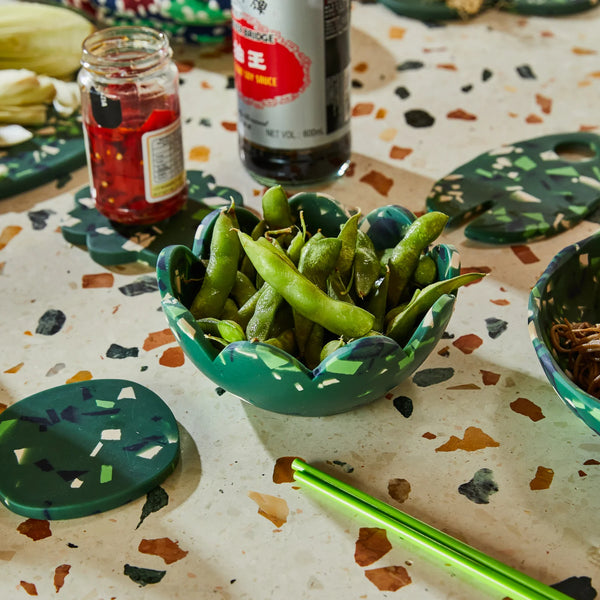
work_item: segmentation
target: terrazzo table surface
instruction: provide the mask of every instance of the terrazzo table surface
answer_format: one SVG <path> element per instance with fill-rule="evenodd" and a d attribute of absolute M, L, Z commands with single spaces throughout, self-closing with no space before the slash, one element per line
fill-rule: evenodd
<path fill-rule="evenodd" d="M 600 439 L 557 399 L 534 354 L 526 326 L 528 292 L 552 256 L 561 248 L 598 230 L 597 213 L 557 236 L 526 245 L 489 245 L 465 239 L 462 227 L 444 234 L 443 240 L 459 248 L 463 268 L 488 271 L 486 279 L 461 290 L 446 336 L 418 371 L 390 395 L 360 410 L 324 418 L 293 417 L 263 412 L 218 389 L 185 359 L 165 324 L 153 271 L 140 264 L 105 268 L 94 262 L 84 248 L 68 244 L 59 229 L 74 204 L 74 193 L 86 184 L 84 168 L 66 180 L 0 202 L 0 410 L 29 395 L 73 381 L 108 378 L 132 380 L 157 393 L 173 411 L 181 430 L 181 459 L 175 471 L 158 489 L 124 506 L 93 516 L 61 521 L 29 520 L 0 506 L 0 597 L 9 600 L 32 596 L 81 600 L 330 598 L 501 599 L 504 595 L 476 587 L 366 519 L 332 505 L 288 480 L 290 457 L 298 457 L 578 599 L 593 599 L 600 587 Z M 470 21 L 431 26 L 395 15 L 382 5 L 353 3 L 352 120 L 354 147 L 351 169 L 342 179 L 320 187 L 348 205 L 366 210 L 393 202 L 422 213 L 432 183 L 481 153 L 506 143 L 566 131 L 600 132 L 600 8 L 560 18 L 526 17 L 490 9 Z M 231 55 L 217 54 L 196 59 L 190 50 L 179 54 L 187 165 L 242 193 L 246 205 L 258 208 L 262 189 L 244 172 L 238 160 Z"/>

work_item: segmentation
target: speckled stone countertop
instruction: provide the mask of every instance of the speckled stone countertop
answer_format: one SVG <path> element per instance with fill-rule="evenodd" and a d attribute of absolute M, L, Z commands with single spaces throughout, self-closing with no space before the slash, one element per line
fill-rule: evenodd
<path fill-rule="evenodd" d="M 0 411 L 26 396 L 69 382 L 103 378 L 130 379 L 156 392 L 172 409 L 180 428 L 182 457 L 174 473 L 158 488 L 128 505 L 93 516 L 62 521 L 26 519 L 0 506 L 0 597 L 10 600 L 32 596 L 81 600 L 330 598 L 499 599 L 504 595 L 475 586 L 367 519 L 325 501 L 288 481 L 289 457 L 297 456 L 579 600 L 595 599 L 600 588 L 600 438 L 560 402 L 541 370 L 527 332 L 527 293 L 557 250 L 598 230 L 598 213 L 554 237 L 526 244 L 488 245 L 467 239 L 461 226 L 442 237 L 459 249 L 463 268 L 487 271 L 485 280 L 461 290 L 445 337 L 419 370 L 391 394 L 359 410 L 324 418 L 292 417 L 261 411 L 214 387 L 182 354 L 162 315 L 154 271 L 141 264 L 103 268 L 84 249 L 66 242 L 59 227 L 74 205 L 74 193 L 86 184 L 84 168 L 61 181 L 0 202 Z M 581 131 L 600 133 L 600 8 L 562 17 L 523 16 L 491 8 L 473 19 L 434 26 L 396 15 L 381 4 L 354 4 L 352 20 L 352 121 L 354 148 L 351 167 L 344 178 L 320 187 L 347 205 L 365 210 L 393 202 L 419 213 L 434 182 L 480 154 L 501 145 L 548 134 Z M 179 54 L 187 168 L 210 173 L 216 183 L 240 191 L 247 205 L 258 208 L 262 189 L 244 172 L 237 155 L 236 100 L 229 53 L 196 57 L 190 49 Z"/>

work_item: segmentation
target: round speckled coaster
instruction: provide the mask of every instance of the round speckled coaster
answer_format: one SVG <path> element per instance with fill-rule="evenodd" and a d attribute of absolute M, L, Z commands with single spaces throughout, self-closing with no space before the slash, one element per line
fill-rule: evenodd
<path fill-rule="evenodd" d="M 168 406 L 151 390 L 128 380 L 105 379 L 68 384 L 37 393 L 12 405 L 0 415 L 0 501 L 15 513 L 36 519 L 66 519 L 85 516 L 109 510 L 142 496 L 158 485 L 173 471 L 179 457 L 179 434 L 177 424 Z"/>
<path fill-rule="evenodd" d="M 506 145 L 484 153 L 455 170 L 435 183 L 427 199 L 427 209 L 440 211 L 449 215 L 448 227 L 452 227 L 468 221 L 465 231 L 466 237 L 488 243 L 523 243 L 551 236 L 572 227 L 594 211 L 600 204 L 600 136 L 587 132 L 574 132 L 541 137 Z"/>
<path fill-rule="evenodd" d="M 171 218 L 155 224 L 138 226 L 125 226 L 114 223 L 98 212 L 90 195 L 89 187 L 85 186 L 75 194 L 75 207 L 60 224 L 63 237 L 72 244 L 85 246 L 94 261 L 105 266 L 141 261 L 154 267 L 159 253 L 163 247 L 174 244 L 192 245 L 197 228 L 201 220 L 215 208 L 234 202 L 237 207 L 243 206 L 243 196 L 232 188 L 216 185 L 213 176 L 200 171 L 191 170 L 187 172 L 188 182 L 188 200 L 185 207 Z"/>

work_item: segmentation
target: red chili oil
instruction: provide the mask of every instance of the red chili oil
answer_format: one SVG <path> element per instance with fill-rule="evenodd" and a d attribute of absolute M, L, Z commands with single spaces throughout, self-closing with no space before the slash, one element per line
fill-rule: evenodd
<path fill-rule="evenodd" d="M 98 32 L 86 40 L 79 79 L 82 95 L 82 115 L 85 128 L 91 191 L 97 210 L 112 221 L 132 225 L 157 223 L 173 215 L 181 209 L 187 196 L 181 133 L 177 70 L 170 58 L 172 54 L 165 36 L 148 28 L 116 27 Z"/>

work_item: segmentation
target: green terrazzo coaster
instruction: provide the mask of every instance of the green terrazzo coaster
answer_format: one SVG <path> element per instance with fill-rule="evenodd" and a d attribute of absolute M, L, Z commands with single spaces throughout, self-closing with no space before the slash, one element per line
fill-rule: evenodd
<path fill-rule="evenodd" d="M 177 424 L 168 406 L 151 390 L 128 380 L 105 379 L 68 384 L 37 393 L 10 406 L 0 416 L 0 501 L 15 513 L 36 519 L 66 519 L 85 516 L 109 510 L 142 496 L 161 483 L 174 469 L 179 456 L 179 434 Z"/>
<path fill-rule="evenodd" d="M 504 10 L 521 14 L 543 16 L 559 16 L 572 14 L 588 10 L 597 6 L 597 0 L 508 0 L 498 4 Z"/>
<path fill-rule="evenodd" d="M 86 164 L 85 151 L 80 120 L 78 114 L 65 119 L 60 119 L 34 131 L 34 137 L 26 142 L 4 149 L 0 153 L 0 198 L 5 198 L 29 190 L 66 175 Z"/>
<path fill-rule="evenodd" d="M 61 223 L 62 236 L 70 243 L 87 247 L 88 252 L 94 261 L 104 266 L 122 264 L 138 261 L 145 262 L 154 268 L 159 252 L 165 247 L 172 244 L 182 244 L 191 245 L 198 226 L 202 219 L 216 207 L 229 205 L 232 200 L 238 208 L 243 206 L 243 196 L 232 188 L 216 185 L 213 176 L 199 171 L 188 171 L 188 200 L 185 207 L 169 219 L 152 225 L 134 226 L 125 226 L 114 223 L 97 211 L 88 186 L 81 189 L 75 194 L 75 207 Z"/>
<path fill-rule="evenodd" d="M 488 243 L 522 243 L 551 236 L 574 226 L 595 210 L 600 203 L 600 135 L 583 132 L 575 132 L 541 137 L 503 146 L 480 155 L 435 183 L 426 201 L 428 210 L 445 212 L 449 217 L 448 228 L 469 221 L 465 231 L 466 237 Z"/>

